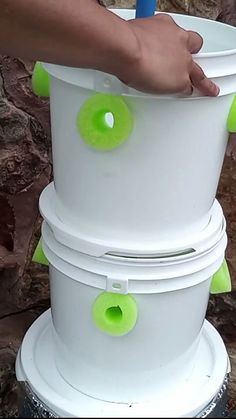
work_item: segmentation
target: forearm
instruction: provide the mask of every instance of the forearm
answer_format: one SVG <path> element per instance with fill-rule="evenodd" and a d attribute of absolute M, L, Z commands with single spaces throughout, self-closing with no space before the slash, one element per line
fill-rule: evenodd
<path fill-rule="evenodd" d="M 69 66 L 94 69 L 100 70 L 114 75 L 131 87 L 149 93 L 179 93 L 190 94 L 193 86 L 205 95 L 216 96 L 220 90 L 206 77 L 204 73 L 193 61 L 191 54 L 198 52 L 202 45 L 202 38 L 198 35 L 180 28 L 171 17 L 162 14 L 148 18 L 125 21 L 98 4 L 97 0 L 0 0 L 0 53 L 8 55 Z"/>
<path fill-rule="evenodd" d="M 127 65 L 131 59 L 131 51 L 136 41 L 126 22 L 99 5 L 96 0 L 0 0 L 0 53 L 30 59 L 56 63 L 71 66 L 97 69 L 115 74 L 121 73 L 118 66 Z"/>

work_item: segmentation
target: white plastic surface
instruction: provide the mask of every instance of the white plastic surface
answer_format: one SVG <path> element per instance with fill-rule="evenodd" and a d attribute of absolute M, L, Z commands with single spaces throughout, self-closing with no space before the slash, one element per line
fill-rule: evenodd
<path fill-rule="evenodd" d="M 174 291 L 191 287 L 203 281 L 214 274 L 222 264 L 227 243 L 227 238 L 224 230 L 221 237 L 209 248 L 202 252 L 196 252 L 191 254 L 165 257 L 141 258 L 133 258 L 112 256 L 108 255 L 103 257 L 94 257 L 73 250 L 61 244 L 56 241 L 52 231 L 47 224 L 43 221 L 42 232 L 42 244 L 45 255 L 51 264 L 64 274 L 74 280 L 98 289 L 121 293 L 143 293 L 147 294 L 154 293 L 160 293 L 168 291 Z M 124 290 L 124 282 L 127 283 Z M 116 287 L 118 283 L 121 287 Z"/>
<path fill-rule="evenodd" d="M 129 139 L 119 147 L 111 151 L 97 151 L 88 147 L 80 137 L 75 123 L 81 105 L 103 85 L 107 86 L 107 75 L 93 71 L 45 65 L 51 76 L 51 118 L 54 178 L 56 188 L 55 211 L 62 222 L 69 228 L 79 230 L 82 235 L 92 235 L 108 243 L 111 237 L 117 241 L 143 243 L 171 238 L 175 240 L 181 237 L 194 234 L 207 226 L 210 218 L 210 211 L 215 197 L 228 139 L 226 124 L 227 118 L 236 88 L 236 28 L 209 20 L 187 16 L 176 15 L 175 19 L 183 26 L 197 30 L 205 37 L 205 49 L 196 58 L 208 75 L 221 85 L 221 95 L 216 98 L 198 97 L 186 98 L 144 95 L 125 89 L 124 99 L 133 115 L 134 127 Z M 111 77 L 109 90 L 117 95 L 117 80 Z M 115 12 L 126 18 L 133 16 L 134 11 L 123 10 Z"/>
<path fill-rule="evenodd" d="M 229 368 L 228 356 L 223 342 L 220 336 L 210 323 L 205 320 L 198 348 L 191 373 L 187 379 L 176 382 L 169 389 L 164 389 L 158 375 L 156 377 L 156 394 L 155 401 L 138 402 L 134 404 L 110 403 L 87 396 L 77 391 L 63 380 L 55 365 L 52 337 L 52 328 L 50 312 L 49 310 L 37 319 L 28 331 L 23 341 L 21 349 L 18 354 L 16 368 L 16 373 L 18 381 L 27 381 L 35 393 L 44 403 L 61 417 L 135 417 L 195 417 L 205 408 L 221 388 L 225 376 Z M 104 377 L 100 374 L 101 383 Z M 120 390 L 118 386 L 117 393 Z"/>
<path fill-rule="evenodd" d="M 226 243 L 226 234 L 204 253 L 184 258 L 184 256 L 144 260 L 116 257 L 97 258 L 76 252 L 57 243 L 48 226 L 44 223 L 42 234 L 44 252 L 50 263 L 50 282 L 56 365 L 60 373 L 68 383 L 83 393 L 96 398 L 117 403 L 135 403 L 148 400 L 155 400 L 160 383 L 164 393 L 168 393 L 177 382 L 188 379 L 193 367 L 206 312 L 212 275 L 217 271 L 223 262 Z M 103 332 L 95 326 L 92 316 L 92 307 L 97 297 L 105 290 L 111 290 L 113 284 L 113 292 L 131 293 L 136 302 L 138 310 L 138 317 L 135 327 L 128 334 L 118 337 L 111 336 Z"/>
<path fill-rule="evenodd" d="M 98 235 L 96 229 L 93 231 L 85 226 L 78 227 L 77 225 L 69 226 L 60 220 L 55 211 L 55 200 L 56 194 L 53 182 L 52 183 L 45 188 L 41 194 L 39 202 L 40 211 L 43 217 L 50 226 L 58 242 L 78 251 L 87 254 L 95 256 L 101 256 L 107 254 L 112 254 L 124 256 L 143 257 L 160 257 L 177 254 L 183 253 L 184 256 L 191 252 L 202 253 L 211 248 L 221 238 L 225 231 L 226 223 L 221 206 L 217 200 L 214 201 L 210 211 L 208 225 L 203 229 L 199 228 L 194 234 L 190 231 L 182 230 L 181 234 L 174 231 L 169 232 L 168 236 L 164 233 L 154 236 L 144 238 L 142 234 L 138 240 L 133 239 L 129 236 L 119 237 L 115 235 L 104 236 L 104 234 Z"/>

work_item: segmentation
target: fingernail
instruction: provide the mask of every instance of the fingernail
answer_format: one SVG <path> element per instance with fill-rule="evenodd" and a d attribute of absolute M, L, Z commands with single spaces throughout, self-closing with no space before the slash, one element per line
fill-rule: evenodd
<path fill-rule="evenodd" d="M 218 95 L 220 92 L 220 88 L 212 82 L 211 81 L 212 85 L 211 87 L 212 91 L 212 92 L 214 96 L 218 96 Z"/>
<path fill-rule="evenodd" d="M 220 88 L 217 86 L 215 87 L 216 91 L 216 95 L 219 95 L 220 91 Z"/>

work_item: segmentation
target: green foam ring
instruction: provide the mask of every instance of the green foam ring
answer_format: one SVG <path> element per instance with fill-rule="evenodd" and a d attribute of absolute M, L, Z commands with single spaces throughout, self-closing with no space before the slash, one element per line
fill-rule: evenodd
<path fill-rule="evenodd" d="M 41 237 L 37 245 L 32 258 L 32 261 L 36 263 L 48 266 L 49 264 L 48 260 L 45 255 L 42 248 L 42 240 Z"/>
<path fill-rule="evenodd" d="M 230 111 L 227 120 L 227 129 L 229 133 L 235 133 L 236 131 L 236 96 L 235 94 L 233 101 L 231 105 Z"/>
<path fill-rule="evenodd" d="M 226 260 L 224 260 L 224 261 L 220 268 L 214 275 L 212 279 L 210 291 L 211 294 L 217 294 L 229 292 L 232 290 L 231 279 L 228 267 Z"/>
<path fill-rule="evenodd" d="M 118 96 L 98 93 L 88 98 L 84 103 L 83 103 L 77 116 L 76 122 L 77 128 L 83 141 L 90 147 L 97 150 L 104 151 L 111 150 L 119 146 L 128 139 L 133 129 L 133 118 L 132 114 L 124 100 L 121 96 Z M 109 116 L 113 118 L 112 124 L 109 125 L 106 118 Z"/>
<path fill-rule="evenodd" d="M 102 331 L 109 335 L 114 336 L 122 336 L 128 334 L 135 326 L 137 319 L 138 315 L 138 311 L 135 299 L 130 295 L 119 294 L 107 292 L 102 292 L 96 299 L 92 307 L 92 314 L 93 320 L 96 326 Z"/>
<path fill-rule="evenodd" d="M 32 76 L 32 89 L 34 93 L 38 96 L 43 97 L 49 97 L 50 95 L 50 84 L 49 75 L 47 71 L 45 70 L 40 62 L 36 62 L 34 68 Z"/>

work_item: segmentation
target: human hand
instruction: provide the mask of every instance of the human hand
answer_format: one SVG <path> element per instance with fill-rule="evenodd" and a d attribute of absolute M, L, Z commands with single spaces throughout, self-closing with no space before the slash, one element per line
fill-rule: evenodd
<path fill-rule="evenodd" d="M 136 46 L 133 51 L 134 56 L 133 65 L 125 68 L 121 67 L 121 71 L 118 77 L 126 84 L 136 89 L 147 93 L 160 94 L 177 94 L 190 95 L 195 87 L 202 94 L 206 96 L 217 96 L 219 93 L 219 88 L 210 80 L 206 76 L 201 68 L 193 60 L 192 55 L 198 52 L 201 48 L 203 43 L 203 39 L 198 33 L 191 31 L 187 31 L 177 25 L 169 15 L 163 14 L 159 14 L 153 17 L 142 19 L 137 19 L 126 21 L 129 28 L 136 39 Z"/>

